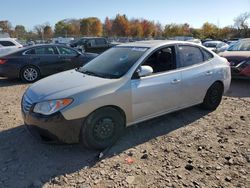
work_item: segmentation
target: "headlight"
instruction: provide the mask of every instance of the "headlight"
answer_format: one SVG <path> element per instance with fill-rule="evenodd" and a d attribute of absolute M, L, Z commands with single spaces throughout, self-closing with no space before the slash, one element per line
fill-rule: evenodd
<path fill-rule="evenodd" d="M 56 100 L 53 100 L 41 102 L 36 104 L 33 110 L 33 112 L 45 115 L 50 115 L 56 112 L 57 112 L 62 109 L 69 105 L 73 102 L 73 99 L 60 99 Z"/>

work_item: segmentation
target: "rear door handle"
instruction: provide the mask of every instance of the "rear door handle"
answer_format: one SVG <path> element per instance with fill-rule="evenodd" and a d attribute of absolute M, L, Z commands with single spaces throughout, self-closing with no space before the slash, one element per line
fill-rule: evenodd
<path fill-rule="evenodd" d="M 181 80 L 179 79 L 175 79 L 171 81 L 172 84 L 176 84 L 180 83 Z"/>
<path fill-rule="evenodd" d="M 214 73 L 211 71 L 207 71 L 205 74 L 208 76 L 212 75 Z"/>

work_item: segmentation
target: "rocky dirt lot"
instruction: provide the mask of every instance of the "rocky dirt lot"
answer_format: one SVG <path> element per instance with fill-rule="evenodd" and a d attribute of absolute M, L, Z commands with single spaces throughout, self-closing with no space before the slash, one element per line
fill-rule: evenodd
<path fill-rule="evenodd" d="M 7 80 L 0 77 L 0 187 L 77 187 L 81 188 L 94 187 L 199 187 L 250 187 L 250 82 L 245 80 L 234 80 L 229 91 L 224 97 L 221 106 L 214 112 L 208 112 L 195 107 L 190 108 L 154 119 L 140 124 L 127 129 L 125 135 L 109 150 L 105 152 L 102 158 L 98 159 L 99 153 L 95 151 L 89 151 L 78 145 L 50 145 L 41 143 L 31 137 L 24 127 L 20 111 L 20 103 L 21 97 L 28 85 L 16 80 Z"/>

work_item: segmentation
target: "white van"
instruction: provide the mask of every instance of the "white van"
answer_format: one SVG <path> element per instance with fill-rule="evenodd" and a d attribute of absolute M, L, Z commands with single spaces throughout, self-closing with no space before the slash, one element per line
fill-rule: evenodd
<path fill-rule="evenodd" d="M 3 55 L 8 54 L 10 52 L 14 51 L 19 48 L 23 47 L 23 45 L 22 45 L 14 38 L 0 38 L 0 56 Z"/>

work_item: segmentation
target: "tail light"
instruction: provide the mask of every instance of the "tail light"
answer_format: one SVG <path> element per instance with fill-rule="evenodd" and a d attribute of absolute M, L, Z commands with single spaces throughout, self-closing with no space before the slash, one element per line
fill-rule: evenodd
<path fill-rule="evenodd" d="M 4 59 L 0 59 L 0 65 L 3 64 L 4 64 L 8 61 Z"/>

